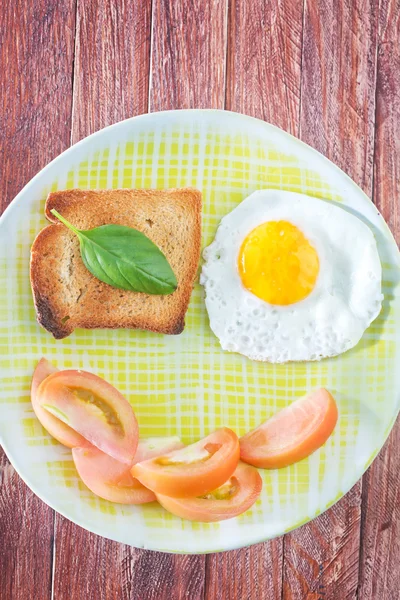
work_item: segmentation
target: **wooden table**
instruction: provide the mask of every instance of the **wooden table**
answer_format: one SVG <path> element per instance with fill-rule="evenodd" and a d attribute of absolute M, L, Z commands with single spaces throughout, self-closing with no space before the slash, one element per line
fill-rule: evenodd
<path fill-rule="evenodd" d="M 318 149 L 343 169 L 372 197 L 400 241 L 400 3 L 396 0 L 7 0 L 0 7 L 0 72 L 1 84 L 0 209 L 4 209 L 26 182 L 48 162 L 79 139 L 107 125 L 136 114 L 175 108 L 213 107 L 246 113 L 274 123 Z M 139 550 L 94 536 L 53 512 L 24 485 L 2 453 L 0 457 L 0 600 L 206 599 L 211 600 L 333 599 L 390 600 L 400 599 L 400 428 L 398 423 L 381 453 L 365 475 L 341 501 L 315 521 L 279 539 L 242 550 L 206 556 L 178 556 Z"/>

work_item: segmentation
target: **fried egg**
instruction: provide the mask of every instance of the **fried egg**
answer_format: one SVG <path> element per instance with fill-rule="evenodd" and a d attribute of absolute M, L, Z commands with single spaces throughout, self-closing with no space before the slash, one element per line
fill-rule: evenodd
<path fill-rule="evenodd" d="M 341 354 L 356 345 L 369 325 L 380 313 L 382 300 L 381 285 L 381 265 L 374 236 L 367 225 L 348 211 L 332 203 L 300 194 L 275 190 L 261 190 L 252 194 L 221 220 L 214 241 L 204 250 L 205 263 L 202 270 L 200 282 L 205 287 L 205 301 L 212 329 L 224 350 L 240 353 L 254 360 L 278 363 L 289 361 L 310 361 Z"/>

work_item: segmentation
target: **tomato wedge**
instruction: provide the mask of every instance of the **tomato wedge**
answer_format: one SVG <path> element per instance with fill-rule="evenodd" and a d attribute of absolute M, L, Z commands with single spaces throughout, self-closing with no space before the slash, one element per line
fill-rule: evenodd
<path fill-rule="evenodd" d="M 215 490 L 201 497 L 185 498 L 173 498 L 156 493 L 157 500 L 165 509 L 179 517 L 193 521 L 208 522 L 214 522 L 232 518 L 237 516 L 248 510 L 256 501 L 260 494 L 262 487 L 262 480 L 257 470 L 252 466 L 239 462 L 237 467 L 232 476 L 221 486 Z"/>
<path fill-rule="evenodd" d="M 133 411 L 128 401 L 111 385 L 96 375 L 82 371 L 68 370 L 54 373 L 45 379 L 40 385 L 36 393 L 38 405 L 68 425 L 93 445 L 121 462 L 131 465 L 137 448 L 138 440 L 138 425 Z"/>
<path fill-rule="evenodd" d="M 238 463 L 239 457 L 239 441 L 235 433 L 227 428 L 221 428 L 198 442 L 179 450 L 134 465 L 132 469 L 132 475 L 138 479 L 144 485 L 156 493 L 174 497 L 199 496 L 219 487 L 232 475 Z"/>
<path fill-rule="evenodd" d="M 178 436 L 168 436 L 164 437 L 151 437 L 144 439 L 139 439 L 137 450 L 134 459 L 133 464 L 147 460 L 185 447 Z"/>
<path fill-rule="evenodd" d="M 34 372 L 31 385 L 31 400 L 33 408 L 37 418 L 48 433 L 62 444 L 70 448 L 77 446 L 85 447 L 90 445 L 85 438 L 78 433 L 49 412 L 41 407 L 37 399 L 37 391 L 41 383 L 49 376 L 59 371 L 43 357 L 39 362 Z"/>
<path fill-rule="evenodd" d="M 124 504 L 141 504 L 151 502 L 156 500 L 154 493 L 142 485 L 137 479 L 133 478 L 130 471 L 131 467 L 116 460 L 92 445 L 88 448 L 73 448 L 72 453 L 75 465 L 79 475 L 88 488 L 94 493 L 100 497 L 113 502 Z M 162 438 L 151 438 L 139 441 L 138 449 L 133 461 L 149 459 L 155 456 L 184 447 L 177 436 Z"/>
<path fill-rule="evenodd" d="M 333 397 L 326 389 L 321 388 L 299 399 L 279 412 L 254 430 L 243 436 L 240 440 L 240 452 L 242 460 L 257 467 L 272 469 L 284 467 L 304 459 L 324 444 L 334 430 L 338 416 L 337 406 Z"/>

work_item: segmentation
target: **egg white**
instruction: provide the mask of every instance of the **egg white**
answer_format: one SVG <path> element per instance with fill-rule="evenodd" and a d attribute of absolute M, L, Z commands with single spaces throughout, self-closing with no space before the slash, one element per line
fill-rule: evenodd
<path fill-rule="evenodd" d="M 200 280 L 206 291 L 206 305 L 212 329 L 224 350 L 241 353 L 251 359 L 279 363 L 289 361 L 309 361 L 337 355 L 357 345 L 368 325 L 379 315 L 383 297 L 381 291 L 381 265 L 374 236 L 368 226 L 355 216 L 335 204 L 300 194 L 275 190 L 260 190 L 252 194 L 221 220 L 214 241 L 205 250 L 203 255 L 205 260 Z M 257 226 L 268 221 L 287 221 L 298 227 L 318 253 L 320 268 L 316 286 L 304 300 L 286 306 L 272 305 L 260 299 L 244 287 L 238 271 L 238 255 L 244 239 Z"/>

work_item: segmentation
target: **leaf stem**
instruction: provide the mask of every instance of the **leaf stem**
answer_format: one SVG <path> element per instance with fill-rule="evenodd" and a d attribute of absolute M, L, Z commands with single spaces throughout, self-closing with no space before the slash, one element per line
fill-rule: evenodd
<path fill-rule="evenodd" d="M 58 218 L 64 225 L 70 229 L 79 236 L 80 233 L 81 232 L 70 223 L 61 215 L 59 214 L 57 210 L 53 208 L 50 212 Z"/>

